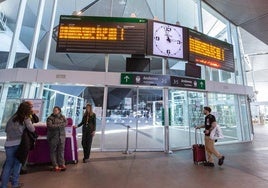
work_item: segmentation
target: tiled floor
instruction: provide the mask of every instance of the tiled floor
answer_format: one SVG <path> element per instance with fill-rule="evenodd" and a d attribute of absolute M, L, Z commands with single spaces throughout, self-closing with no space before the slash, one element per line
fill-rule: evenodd
<path fill-rule="evenodd" d="M 186 150 L 178 151 L 168 155 L 161 152 L 138 152 L 126 155 L 119 152 L 93 152 L 89 163 L 81 163 L 82 154 L 79 152 L 79 164 L 67 164 L 67 171 L 63 172 L 53 172 L 49 171 L 49 166 L 45 165 L 28 167 L 29 173 L 20 177 L 20 181 L 24 183 L 24 188 L 76 188 L 80 187 L 93 188 L 148 188 L 191 188 L 202 187 L 233 188 L 237 187 L 250 188 L 268 188 L 268 126 L 257 126 L 255 129 L 255 137 L 253 142 L 248 143 L 223 145 L 217 147 L 226 157 L 225 164 L 221 167 L 216 165 L 214 168 L 194 165 L 192 159 L 192 150 Z M 4 161 L 4 156 L 1 152 L 1 161 Z"/>

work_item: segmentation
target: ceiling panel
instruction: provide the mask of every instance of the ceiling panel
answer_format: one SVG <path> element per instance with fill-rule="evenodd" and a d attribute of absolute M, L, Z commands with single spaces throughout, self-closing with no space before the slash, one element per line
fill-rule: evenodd
<path fill-rule="evenodd" d="M 243 28 L 258 38 L 265 43 L 268 44 L 268 34 L 267 36 L 268 28 L 268 0 L 213 0 L 204 0 L 204 1 L 230 20 L 235 24 L 242 27 Z"/>

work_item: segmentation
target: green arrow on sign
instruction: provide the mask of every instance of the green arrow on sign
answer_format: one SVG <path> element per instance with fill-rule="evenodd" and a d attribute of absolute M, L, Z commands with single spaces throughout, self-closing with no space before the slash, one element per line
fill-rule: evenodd
<path fill-rule="evenodd" d="M 121 84 L 133 84 L 133 75 L 131 74 L 121 73 Z"/>
<path fill-rule="evenodd" d="M 198 83 L 197 88 L 200 89 L 205 89 L 205 80 L 198 80 Z"/>

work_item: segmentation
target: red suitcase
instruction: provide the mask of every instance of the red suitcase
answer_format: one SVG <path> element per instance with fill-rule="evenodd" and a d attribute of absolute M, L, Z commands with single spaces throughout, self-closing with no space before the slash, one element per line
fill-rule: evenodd
<path fill-rule="evenodd" d="M 195 143 L 192 147 L 193 153 L 193 158 L 194 164 L 197 164 L 206 162 L 206 158 L 205 147 L 203 143 L 201 134 L 201 130 L 199 128 L 200 132 L 199 137 L 201 141 L 201 143 L 198 143 L 197 134 L 197 129 L 195 129 Z"/>

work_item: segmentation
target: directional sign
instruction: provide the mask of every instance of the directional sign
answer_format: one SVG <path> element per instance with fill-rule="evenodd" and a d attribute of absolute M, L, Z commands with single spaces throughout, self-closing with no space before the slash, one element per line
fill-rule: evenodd
<path fill-rule="evenodd" d="M 125 84 L 130 85 L 134 84 L 135 85 L 142 85 L 159 86 L 169 86 L 170 84 L 170 76 L 166 75 L 158 75 L 140 74 L 136 74 L 122 73 L 121 76 L 121 84 Z"/>
<path fill-rule="evenodd" d="M 121 84 L 126 84 L 128 85 L 131 84 L 129 85 L 134 84 L 133 81 L 133 76 L 135 75 L 131 74 L 123 73 L 121 75 Z"/>
<path fill-rule="evenodd" d="M 190 88 L 201 89 L 205 90 L 205 80 L 195 79 L 190 78 L 180 77 L 171 76 L 170 81 L 171 79 L 171 86 L 179 87 Z"/>
<path fill-rule="evenodd" d="M 121 74 L 121 84 L 132 85 L 140 85 L 159 86 L 165 86 L 180 87 L 187 88 L 200 89 L 205 90 L 205 80 L 189 78 L 184 77 L 180 77 L 165 75 L 160 75 L 142 74 L 122 73 Z"/>

